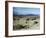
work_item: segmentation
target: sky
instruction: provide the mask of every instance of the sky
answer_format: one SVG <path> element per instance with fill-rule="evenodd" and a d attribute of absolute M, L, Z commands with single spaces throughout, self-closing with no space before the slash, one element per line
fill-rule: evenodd
<path fill-rule="evenodd" d="M 32 14 L 38 14 L 36 15 L 40 14 L 40 8 L 33 8 L 21 7 L 13 7 L 13 15 L 21 15 Z"/>

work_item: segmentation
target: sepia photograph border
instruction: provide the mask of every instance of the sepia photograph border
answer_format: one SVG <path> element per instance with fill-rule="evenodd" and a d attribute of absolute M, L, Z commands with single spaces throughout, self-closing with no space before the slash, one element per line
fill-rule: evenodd
<path fill-rule="evenodd" d="M 31 2 L 19 1 L 5 1 L 5 37 L 16 37 L 27 36 L 34 36 L 41 35 L 45 35 L 45 3 L 35 2 Z M 8 3 L 10 2 L 13 3 L 11 2 L 22 3 L 26 3 L 31 4 L 29 3 L 34 4 L 42 4 L 44 7 L 43 12 L 44 10 L 44 31 L 43 29 L 44 33 L 42 34 L 35 34 L 29 35 L 31 34 L 27 35 L 21 35 L 9 36 L 8 33 L 8 29 L 9 31 L 8 26 Z"/>

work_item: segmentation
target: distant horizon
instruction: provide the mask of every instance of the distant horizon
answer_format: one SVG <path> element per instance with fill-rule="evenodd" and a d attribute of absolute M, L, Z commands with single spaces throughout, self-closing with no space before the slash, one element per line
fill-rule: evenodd
<path fill-rule="evenodd" d="M 13 15 L 14 16 L 39 16 L 41 14 L 29 14 L 23 15 L 24 14 L 19 15 L 15 15 L 17 14 Z"/>
<path fill-rule="evenodd" d="M 30 14 L 36 15 L 40 15 L 40 8 L 32 8 L 20 7 L 13 7 L 13 16 L 16 15 L 32 15 Z"/>

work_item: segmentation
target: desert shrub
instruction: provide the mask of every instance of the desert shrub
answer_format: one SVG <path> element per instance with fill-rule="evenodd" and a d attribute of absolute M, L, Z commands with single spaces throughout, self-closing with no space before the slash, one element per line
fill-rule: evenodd
<path fill-rule="evenodd" d="M 29 27 L 29 25 L 25 25 L 25 28 L 28 29 Z"/>
<path fill-rule="evenodd" d="M 28 23 L 27 20 L 26 23 Z"/>
<path fill-rule="evenodd" d="M 36 17 L 35 17 L 31 20 L 36 20 Z"/>
<path fill-rule="evenodd" d="M 27 18 L 26 21 L 29 21 L 29 18 Z"/>
<path fill-rule="evenodd" d="M 34 20 L 34 24 L 37 24 L 39 22 L 35 21 Z"/>
<path fill-rule="evenodd" d="M 19 19 L 20 18 L 16 19 L 19 20 Z"/>
<path fill-rule="evenodd" d="M 16 20 L 14 16 L 13 19 L 14 20 Z"/>
<path fill-rule="evenodd" d="M 22 16 L 19 16 L 19 18 L 22 18 Z"/>
<path fill-rule="evenodd" d="M 14 26 L 13 25 L 13 29 L 17 30 L 21 29 L 25 29 L 23 28 L 27 27 L 19 24 Z"/>
<path fill-rule="evenodd" d="M 15 30 L 15 26 L 13 24 L 13 30 Z"/>

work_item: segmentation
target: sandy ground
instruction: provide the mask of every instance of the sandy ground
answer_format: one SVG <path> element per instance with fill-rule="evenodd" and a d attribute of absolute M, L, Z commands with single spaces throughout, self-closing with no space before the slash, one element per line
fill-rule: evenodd
<path fill-rule="evenodd" d="M 20 30 L 25 29 L 26 30 L 27 29 L 38 30 L 40 29 L 40 17 L 38 16 L 14 16 L 13 19 L 13 30 Z"/>

